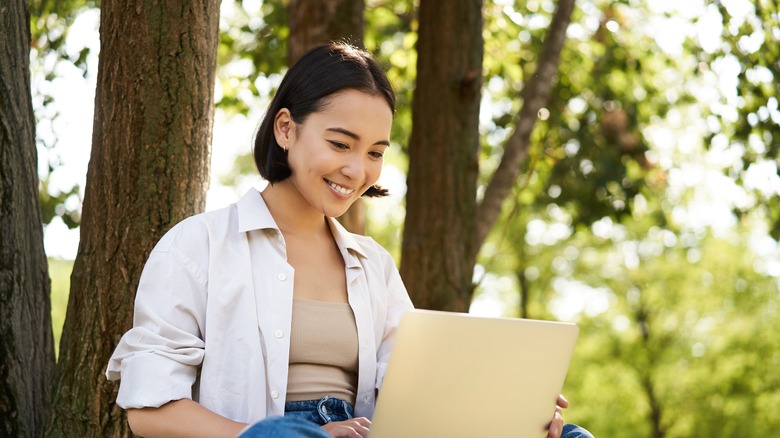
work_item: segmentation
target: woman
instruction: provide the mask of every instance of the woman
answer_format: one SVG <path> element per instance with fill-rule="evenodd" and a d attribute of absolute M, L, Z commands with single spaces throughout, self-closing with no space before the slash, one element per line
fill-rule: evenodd
<path fill-rule="evenodd" d="M 252 189 L 238 202 L 226 208 L 190 217 L 169 230 L 152 252 L 141 277 L 135 305 L 134 327 L 124 335 L 109 363 L 107 378 L 122 380 L 116 403 L 128 410 L 128 419 L 135 434 L 146 436 L 225 436 L 275 434 L 286 436 L 366 436 L 399 319 L 412 305 L 391 256 L 370 238 L 349 233 L 332 218 L 342 215 L 359 196 L 384 196 L 386 191 L 377 186 L 395 109 L 395 95 L 382 69 L 367 53 L 347 45 L 335 43 L 314 48 L 288 71 L 271 103 L 255 139 L 254 158 L 261 175 L 270 183 L 261 193 Z M 558 413 L 550 430 L 563 426 Z"/>

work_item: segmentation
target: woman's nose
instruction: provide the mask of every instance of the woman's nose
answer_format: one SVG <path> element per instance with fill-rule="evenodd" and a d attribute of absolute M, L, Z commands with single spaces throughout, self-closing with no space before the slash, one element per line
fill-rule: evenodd
<path fill-rule="evenodd" d="M 364 159 L 357 154 L 353 154 L 344 164 L 341 170 L 344 175 L 354 180 L 360 180 L 364 177 L 365 169 Z"/>

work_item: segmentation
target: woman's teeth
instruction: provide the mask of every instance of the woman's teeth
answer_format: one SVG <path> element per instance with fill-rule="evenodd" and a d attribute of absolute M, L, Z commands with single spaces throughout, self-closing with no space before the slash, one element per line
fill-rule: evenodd
<path fill-rule="evenodd" d="M 344 195 L 349 195 L 353 193 L 355 191 L 352 189 L 348 189 L 330 181 L 328 181 L 328 184 L 335 190 Z"/>

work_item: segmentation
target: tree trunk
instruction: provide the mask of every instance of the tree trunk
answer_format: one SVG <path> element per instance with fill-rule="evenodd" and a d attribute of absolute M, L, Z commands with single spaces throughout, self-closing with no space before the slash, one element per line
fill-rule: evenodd
<path fill-rule="evenodd" d="M 419 11 L 419 37 L 417 45 L 417 82 L 413 97 L 413 125 L 409 146 L 409 163 L 406 217 L 402 249 L 401 274 L 416 307 L 458 311 L 467 311 L 471 301 L 473 263 L 468 259 L 473 250 L 476 220 L 476 196 L 479 140 L 478 121 L 481 90 L 483 46 L 481 0 L 445 1 L 421 0 Z"/>
<path fill-rule="evenodd" d="M 144 263 L 156 242 L 172 225 L 204 208 L 208 178 L 220 0 L 172 1 L 102 0 L 100 25 L 101 47 L 96 98 L 92 149 L 88 172 L 81 227 L 81 239 L 71 278 L 71 291 L 63 333 L 53 402 L 46 423 L 46 435 L 61 437 L 102 437 L 130 435 L 124 413 L 115 403 L 118 385 L 105 379 L 104 372 L 108 359 L 123 333 L 131 327 L 135 292 Z"/>
<path fill-rule="evenodd" d="M 518 282 L 520 290 L 519 317 L 522 318 L 530 318 L 529 311 L 530 287 L 528 280 L 526 277 L 524 270 L 519 270 L 517 273 Z"/>
<path fill-rule="evenodd" d="M 523 107 L 516 120 L 515 131 L 505 144 L 501 163 L 487 186 L 481 205 L 476 205 L 479 142 L 478 121 L 481 78 L 482 41 L 481 2 L 474 0 L 455 2 L 420 0 L 417 78 L 413 107 L 413 128 L 409 146 L 410 156 L 407 198 L 407 210 L 402 251 L 401 274 L 417 307 L 462 311 L 469 309 L 473 290 L 471 275 L 481 246 L 500 213 L 502 203 L 514 185 L 527 152 L 538 111 L 548 102 L 575 0 L 560 0 L 534 74 L 522 90 Z"/>
<path fill-rule="evenodd" d="M 641 378 L 643 388 L 648 401 L 650 411 L 649 414 L 649 418 L 651 425 L 651 433 L 653 438 L 665 438 L 666 434 L 665 429 L 662 423 L 662 406 L 656 394 L 656 387 L 651 376 L 650 377 L 651 370 L 645 370 L 644 374 Z"/>
<path fill-rule="evenodd" d="M 348 42 L 358 47 L 363 47 L 364 23 L 363 15 L 365 6 L 363 0 L 291 0 L 289 17 L 290 36 L 288 42 L 288 65 L 292 65 L 311 48 L 320 44 L 340 40 Z M 338 219 L 349 231 L 360 234 L 365 234 L 365 204 L 359 199 Z"/>
<path fill-rule="evenodd" d="M 32 108 L 29 64 L 30 42 L 30 20 L 27 0 L 9 0 L 0 7 L 0 109 L 0 436 L 15 437 L 38 437 L 43 429 L 44 413 L 55 368 L 50 301 L 50 284 L 44 247 L 38 190 L 37 157 L 35 138 L 35 121 Z"/>
<path fill-rule="evenodd" d="M 363 0 L 291 0 L 289 8 L 290 14 L 290 36 L 288 42 L 288 65 L 292 65 L 307 51 L 317 45 L 336 40 L 342 40 L 359 47 L 363 47 L 364 23 L 363 15 L 365 6 Z"/>

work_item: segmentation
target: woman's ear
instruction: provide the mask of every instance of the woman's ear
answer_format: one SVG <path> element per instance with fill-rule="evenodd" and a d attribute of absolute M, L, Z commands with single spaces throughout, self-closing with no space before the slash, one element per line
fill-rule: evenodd
<path fill-rule="evenodd" d="M 290 142 L 292 139 L 295 123 L 292 119 L 290 111 L 286 108 L 281 108 L 276 114 L 274 118 L 274 135 L 277 143 L 282 149 L 287 150 Z"/>

